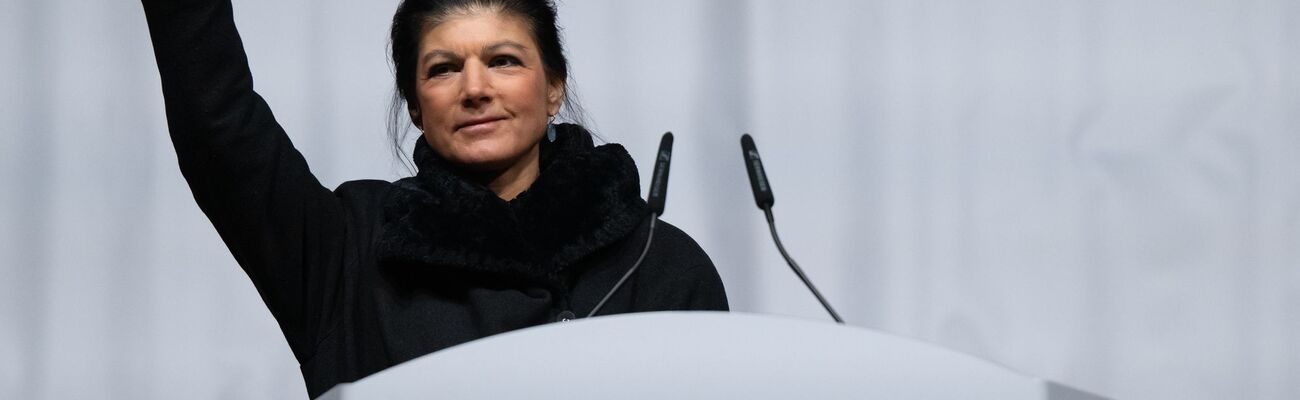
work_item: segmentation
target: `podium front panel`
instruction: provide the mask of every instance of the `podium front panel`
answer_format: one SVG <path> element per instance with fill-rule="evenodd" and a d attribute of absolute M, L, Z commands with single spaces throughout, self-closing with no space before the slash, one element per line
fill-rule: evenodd
<path fill-rule="evenodd" d="M 1101 397 L 1027 375 L 966 354 L 914 340 L 865 329 L 806 319 L 735 313 L 701 312 L 661 312 L 617 315 L 550 324 L 492 336 L 418 358 L 350 384 L 341 384 L 319 398 L 330 400 L 411 399 L 496 399 L 519 398 L 568 399 L 669 399 L 692 398 L 800 399 L 904 399 L 1093 400 Z"/>

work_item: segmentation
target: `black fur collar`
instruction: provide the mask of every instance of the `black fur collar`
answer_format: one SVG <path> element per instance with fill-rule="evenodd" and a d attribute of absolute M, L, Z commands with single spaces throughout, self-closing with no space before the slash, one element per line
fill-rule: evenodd
<path fill-rule="evenodd" d="M 397 181 L 385 206 L 386 219 L 377 246 L 379 258 L 386 264 L 455 269 L 504 275 L 563 287 L 569 267 L 582 258 L 627 236 L 648 214 L 647 206 L 640 196 L 638 174 L 634 162 L 621 145 L 611 144 L 595 147 L 590 134 L 578 125 L 562 124 L 557 128 L 557 140 L 553 143 L 543 140 L 540 154 L 541 174 L 529 189 L 510 202 L 502 200 L 485 187 L 463 179 L 420 138 L 413 155 L 419 170 L 415 176 Z"/>

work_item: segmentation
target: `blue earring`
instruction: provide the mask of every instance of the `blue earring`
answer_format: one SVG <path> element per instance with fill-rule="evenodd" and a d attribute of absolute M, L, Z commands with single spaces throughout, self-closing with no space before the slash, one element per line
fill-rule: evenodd
<path fill-rule="evenodd" d="M 554 124 L 548 123 L 546 131 L 546 135 L 549 142 L 555 142 L 556 138 L 556 129 Z"/>

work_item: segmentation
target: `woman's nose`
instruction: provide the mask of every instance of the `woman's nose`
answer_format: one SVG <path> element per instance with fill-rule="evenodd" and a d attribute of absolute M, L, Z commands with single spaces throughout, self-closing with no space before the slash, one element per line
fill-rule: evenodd
<path fill-rule="evenodd" d="M 491 102 L 493 89 L 487 67 L 479 62 L 467 62 L 463 70 L 462 75 L 464 80 L 462 105 L 467 108 L 476 108 L 482 106 L 483 104 Z"/>

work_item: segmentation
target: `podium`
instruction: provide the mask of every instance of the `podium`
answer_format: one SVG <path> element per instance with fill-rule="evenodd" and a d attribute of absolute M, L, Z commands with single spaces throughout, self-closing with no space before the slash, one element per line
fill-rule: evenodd
<path fill-rule="evenodd" d="M 340 384 L 316 399 L 327 400 L 420 399 L 900 399 L 1095 400 L 1103 397 L 1014 371 L 988 361 L 926 343 L 865 329 L 806 319 L 750 314 L 713 312 L 660 312 L 617 315 L 549 324 L 496 335 L 442 350 L 395 366 L 352 383 Z"/>

